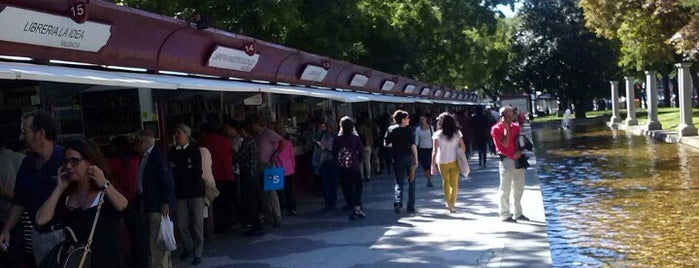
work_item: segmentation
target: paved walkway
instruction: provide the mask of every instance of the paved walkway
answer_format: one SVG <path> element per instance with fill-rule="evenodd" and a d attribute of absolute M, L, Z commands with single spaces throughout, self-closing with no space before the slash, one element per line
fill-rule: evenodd
<path fill-rule="evenodd" d="M 529 169 L 523 199 L 524 214 L 530 218 L 531 222 L 507 223 L 501 222 L 498 217 L 497 192 L 499 181 L 496 157 L 489 157 L 487 167 L 478 167 L 477 158 L 471 161 L 472 174 L 470 180 L 462 180 L 457 206 L 458 212 L 452 215 L 445 209 L 441 179 L 437 176 L 434 188 L 426 188 L 424 175 L 418 176 L 416 205 L 417 213 L 413 215 L 402 214 L 398 216 L 393 212 L 392 203 L 393 178 L 386 175 L 376 177 L 365 184 L 363 201 L 367 218 L 349 222 L 346 211 L 321 212 L 322 201 L 320 197 L 301 201 L 297 216 L 284 216 L 283 226 L 278 228 L 267 227 L 268 234 L 260 237 L 246 237 L 237 232 L 217 236 L 206 244 L 202 267 L 551 267 L 551 260 L 541 193 L 534 167 Z M 185 267 L 187 263 L 175 261 L 177 267 Z M 341 191 L 337 191 L 340 199 L 339 204 L 343 204 Z M 178 261 L 178 254 L 173 254 L 173 259 Z"/>

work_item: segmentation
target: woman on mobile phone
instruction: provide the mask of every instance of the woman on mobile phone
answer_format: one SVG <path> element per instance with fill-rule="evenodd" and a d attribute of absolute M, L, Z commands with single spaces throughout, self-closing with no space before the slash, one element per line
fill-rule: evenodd
<path fill-rule="evenodd" d="M 125 197 L 113 187 L 108 179 L 110 174 L 106 160 L 98 149 L 91 144 L 81 139 L 68 141 L 65 145 L 65 156 L 64 165 L 59 168 L 56 187 L 48 199 L 39 209 L 36 216 L 36 223 L 40 226 L 44 225 L 56 218 L 66 226 L 66 239 L 64 245 L 76 244 L 68 230 L 72 230 L 79 244 L 86 245 L 92 229 L 93 221 L 99 215 L 90 247 L 92 256 L 90 261 L 93 267 L 123 267 L 119 246 L 118 234 L 116 230 L 120 212 L 125 209 L 128 203 Z M 43 260 L 41 267 L 47 262 L 56 261 L 53 250 L 51 255 Z M 103 196 L 104 202 L 98 215 L 98 206 Z"/>

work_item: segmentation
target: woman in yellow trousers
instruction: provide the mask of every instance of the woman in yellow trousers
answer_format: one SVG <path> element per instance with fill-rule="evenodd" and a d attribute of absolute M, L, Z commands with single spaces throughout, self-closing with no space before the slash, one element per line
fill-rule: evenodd
<path fill-rule="evenodd" d="M 457 158 L 458 153 L 465 154 L 465 145 L 459 128 L 453 115 L 445 112 L 439 115 L 437 119 L 437 130 L 433 135 L 432 169 L 431 170 L 435 176 L 438 169 L 442 176 L 447 209 L 452 213 L 456 213 L 455 205 L 458 193 L 459 169 Z"/>

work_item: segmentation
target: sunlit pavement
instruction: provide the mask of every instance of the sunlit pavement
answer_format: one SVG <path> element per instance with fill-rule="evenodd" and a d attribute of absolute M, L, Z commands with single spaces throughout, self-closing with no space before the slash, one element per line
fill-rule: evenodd
<path fill-rule="evenodd" d="M 267 226 L 267 235 L 257 237 L 247 237 L 240 234 L 243 230 L 239 229 L 224 235 L 217 235 L 206 243 L 203 263 L 197 267 L 551 267 L 551 259 L 546 230 L 544 212 L 539 184 L 532 166 L 528 171 L 523 202 L 524 214 L 532 220 L 515 223 L 503 223 L 498 218 L 497 193 L 499 181 L 497 157 L 489 156 L 487 167 L 482 168 L 477 165 L 477 157 L 471 159 L 472 174 L 470 179 L 461 181 L 456 214 L 449 213 L 445 207 L 440 177 L 436 178 L 434 188 L 426 188 L 424 175 L 420 174 L 417 179 L 416 204 L 417 213 L 413 215 L 407 214 L 404 209 L 399 217 L 395 214 L 392 207 L 393 177 L 387 175 L 377 176 L 365 184 L 363 201 L 366 218 L 349 221 L 345 211 L 322 212 L 322 197 L 300 200 L 298 214 L 294 216 L 284 216 L 283 225 L 278 228 Z M 177 267 L 186 267 L 192 259 L 180 262 L 178 253 L 173 253 L 173 261 Z M 339 205 L 343 205 L 342 192 L 338 190 Z M 530 162 L 534 163 L 536 158 L 532 157 Z"/>

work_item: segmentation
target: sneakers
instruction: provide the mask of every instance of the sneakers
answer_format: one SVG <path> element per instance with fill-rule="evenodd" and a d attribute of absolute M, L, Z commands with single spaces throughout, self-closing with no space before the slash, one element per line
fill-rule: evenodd
<path fill-rule="evenodd" d="M 513 223 L 517 223 L 517 220 L 514 219 L 510 217 L 507 218 L 502 220 L 504 222 Z"/>
<path fill-rule="evenodd" d="M 515 219 L 518 220 L 529 221 L 531 220 L 527 217 L 523 215 L 520 215 L 520 216 Z"/>
<path fill-rule="evenodd" d="M 431 188 L 435 186 L 433 184 L 432 181 L 428 181 L 426 185 L 426 187 Z"/>

